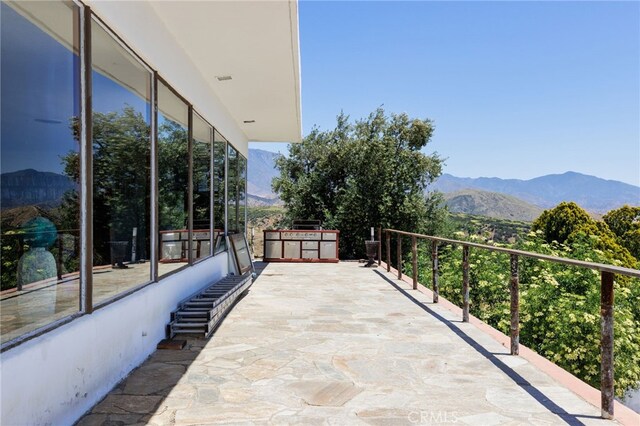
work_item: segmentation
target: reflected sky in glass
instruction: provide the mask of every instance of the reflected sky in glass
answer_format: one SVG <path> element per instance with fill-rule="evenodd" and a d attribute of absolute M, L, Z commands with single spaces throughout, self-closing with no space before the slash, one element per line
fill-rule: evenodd
<path fill-rule="evenodd" d="M 2 62 L 1 82 L 2 86 L 2 117 L 0 125 L 2 148 L 1 168 L 3 173 L 27 169 L 64 174 L 60 157 L 78 149 L 70 127 L 71 118 L 79 115 L 80 106 L 67 95 L 73 90 L 76 94 L 73 99 L 78 99 L 79 89 L 72 78 L 77 67 L 78 55 L 69 55 L 69 50 L 35 25 L 28 21 L 3 2 L 0 7 L 2 19 L 1 56 L 12 60 Z M 94 111 L 120 111 L 124 102 L 139 111 L 146 111 L 145 120 L 150 120 L 150 105 L 137 95 L 122 87 L 94 70 L 92 74 L 94 89 L 102 95 L 93 99 Z"/>

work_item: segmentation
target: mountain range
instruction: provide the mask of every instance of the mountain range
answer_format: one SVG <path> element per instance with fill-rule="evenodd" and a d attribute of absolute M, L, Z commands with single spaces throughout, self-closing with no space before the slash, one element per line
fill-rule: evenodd
<path fill-rule="evenodd" d="M 247 192 L 249 205 L 263 206 L 266 205 L 278 204 L 280 201 L 277 196 L 272 190 L 271 185 L 272 179 L 280 174 L 275 167 L 275 161 L 279 154 L 268 151 L 257 149 L 249 149 L 247 188 Z"/>
<path fill-rule="evenodd" d="M 516 220 L 532 221 L 544 209 L 553 207 L 563 201 L 573 201 L 591 213 L 601 214 L 626 204 L 640 206 L 640 187 L 617 181 L 609 180 L 574 172 L 568 172 L 561 174 L 551 174 L 528 180 L 492 178 L 467 178 L 444 174 L 427 189 L 431 191 L 436 190 L 445 194 L 445 199 L 450 211 Z M 0 174 L 1 201 L 2 209 L 24 206 L 54 206 L 59 204 L 64 193 L 76 186 L 68 177 L 54 173 L 26 170 Z M 249 149 L 248 186 L 248 205 L 263 206 L 282 204 L 271 188 L 272 179 L 279 174 L 274 164 L 278 154 L 258 149 Z"/>
<path fill-rule="evenodd" d="M 44 172 L 31 169 L 18 170 L 20 171 L 4 173 L 0 174 L 0 202 L 3 210 L 9 208 L 25 206 L 46 206 L 53 207 L 59 205 L 65 192 L 75 188 L 74 182 L 66 176 L 51 172 Z"/>
<path fill-rule="evenodd" d="M 470 178 L 458 177 L 448 174 L 444 174 L 428 189 L 448 193 L 466 189 L 473 189 L 500 193 L 510 195 L 537 206 L 544 208 L 551 208 L 564 201 L 573 201 L 588 211 L 596 213 L 605 213 L 626 204 L 633 205 L 640 205 L 640 187 L 613 180 L 606 180 L 597 177 L 570 171 L 562 174 L 551 174 L 527 180 L 491 178 L 482 177 L 478 178 Z"/>
<path fill-rule="evenodd" d="M 633 205 L 640 205 L 640 187 L 613 180 L 606 180 L 597 177 L 570 171 L 562 174 L 551 174 L 527 180 L 492 178 L 483 177 L 479 178 L 458 177 L 445 173 L 435 182 L 429 186 L 428 191 L 436 190 L 445 194 L 445 199 L 450 211 L 496 217 L 505 219 L 530 221 L 539 215 L 544 209 L 551 208 L 563 201 L 573 201 L 591 213 L 601 214 L 626 204 Z M 278 154 L 258 149 L 249 149 L 248 193 L 250 204 L 259 205 L 277 204 L 279 200 L 271 188 L 271 180 L 279 174 L 275 166 L 275 159 Z"/>

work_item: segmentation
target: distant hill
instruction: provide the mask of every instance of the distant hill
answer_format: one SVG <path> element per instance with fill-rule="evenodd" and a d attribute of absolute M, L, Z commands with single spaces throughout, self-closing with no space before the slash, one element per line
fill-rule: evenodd
<path fill-rule="evenodd" d="M 4 173 L 0 174 L 0 190 L 1 198 L 0 202 L 3 210 L 5 209 L 23 206 L 44 206 L 53 207 L 59 205 L 65 192 L 69 191 L 75 187 L 74 182 L 66 176 L 50 172 L 43 172 L 30 169 L 27 169 L 14 172 Z"/>
<path fill-rule="evenodd" d="M 460 198 L 450 204 L 461 211 L 471 209 L 481 210 L 485 208 L 493 217 L 531 220 L 531 215 L 543 208 L 551 208 L 563 201 L 574 201 L 589 212 L 601 214 L 626 204 L 640 205 L 640 187 L 617 181 L 603 179 L 574 172 L 567 172 L 562 174 L 551 174 L 528 180 L 489 178 L 465 178 L 444 174 L 428 188 L 429 191 L 438 190 L 446 194 L 466 190 L 475 190 L 509 195 L 520 200 L 501 198 L 497 195 L 466 194 L 466 198 Z M 276 196 L 271 190 L 271 180 L 279 174 L 275 166 L 275 160 L 278 154 L 258 149 L 249 149 L 248 193 L 250 205 L 270 205 L 280 203 Z M 489 203 L 506 203 L 505 207 L 497 204 L 491 208 Z M 464 211 L 470 214 L 482 214 Z M 448 196 L 449 201 L 454 197 Z"/>
<path fill-rule="evenodd" d="M 43 209 L 36 206 L 24 206 L 8 209 L 3 209 L 0 219 L 0 227 L 2 228 L 3 232 L 7 230 L 19 228 L 25 223 L 30 220 L 37 217 L 44 217 L 52 221 L 56 221 L 52 213 L 52 211 Z"/>
<path fill-rule="evenodd" d="M 249 207 L 260 207 L 275 206 L 279 206 L 283 204 L 279 198 L 273 198 L 261 197 L 247 193 L 247 203 Z"/>
<path fill-rule="evenodd" d="M 270 198 L 275 197 L 271 188 L 271 182 L 274 177 L 278 176 L 279 172 L 275 167 L 275 161 L 278 156 L 278 154 L 258 149 L 249 149 L 249 156 L 248 183 L 248 193 L 259 197 Z"/>
<path fill-rule="evenodd" d="M 501 219 L 531 222 L 541 214 L 543 210 L 542 208 L 526 202 L 515 197 L 499 193 L 470 189 L 467 189 L 444 194 L 445 202 L 451 212 L 456 213 L 461 213 L 484 216 Z"/>
<path fill-rule="evenodd" d="M 279 204 L 280 200 L 273 192 L 271 188 L 271 183 L 273 178 L 279 175 L 278 171 L 275 167 L 275 160 L 278 156 L 278 154 L 258 149 L 249 149 L 248 174 L 247 186 L 248 200 L 249 205 L 259 205 L 261 206 Z"/>
<path fill-rule="evenodd" d="M 620 207 L 625 204 L 640 205 L 640 187 L 617 181 L 603 179 L 574 172 L 567 172 L 562 174 L 547 175 L 528 180 L 489 178 L 462 178 L 453 176 L 449 174 L 443 174 L 434 184 L 430 186 L 429 190 L 438 190 L 444 193 L 456 192 L 465 189 L 474 189 L 501 193 L 513 196 L 543 208 L 553 207 L 563 201 L 574 201 L 586 210 L 598 213 L 604 213 L 612 209 Z"/>

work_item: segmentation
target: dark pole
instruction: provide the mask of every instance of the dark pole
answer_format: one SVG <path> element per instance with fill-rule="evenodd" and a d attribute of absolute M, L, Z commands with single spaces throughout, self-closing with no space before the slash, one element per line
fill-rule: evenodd
<path fill-rule="evenodd" d="M 432 243 L 432 275 L 433 297 L 433 303 L 438 303 L 439 296 L 438 273 L 438 242 L 434 240 Z"/>
<path fill-rule="evenodd" d="M 378 227 L 378 233 L 377 231 L 378 241 L 378 263 L 379 267 L 381 265 L 382 251 L 382 228 L 380 227 Z"/>
<path fill-rule="evenodd" d="M 397 237 L 397 277 L 399 280 L 402 279 L 402 240 L 401 242 L 402 236 L 398 232 Z"/>
<path fill-rule="evenodd" d="M 603 418 L 612 419 L 614 415 L 614 314 L 613 310 L 614 300 L 614 273 L 602 271 L 601 274 L 601 414 Z"/>
<path fill-rule="evenodd" d="M 391 244 L 390 241 L 391 237 L 391 233 L 389 231 L 385 231 L 386 237 L 386 254 L 387 272 L 390 272 L 391 264 L 391 255 L 390 248 Z"/>
<path fill-rule="evenodd" d="M 417 289 L 418 283 L 418 277 L 417 254 L 417 237 L 414 235 L 412 235 L 412 266 L 413 290 Z"/>
<path fill-rule="evenodd" d="M 463 286 L 462 290 L 463 300 L 463 322 L 469 322 L 469 246 L 463 245 Z"/>
<path fill-rule="evenodd" d="M 518 260 L 518 256 L 514 254 L 510 254 L 510 268 L 511 272 L 510 285 L 511 307 L 510 305 L 511 315 L 510 335 L 511 339 L 511 355 L 519 355 L 519 283 Z"/>

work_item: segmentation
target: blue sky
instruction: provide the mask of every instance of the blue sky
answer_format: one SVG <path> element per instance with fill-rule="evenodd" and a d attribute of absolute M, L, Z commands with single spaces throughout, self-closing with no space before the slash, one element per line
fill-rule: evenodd
<path fill-rule="evenodd" d="M 305 136 L 315 124 L 322 129 L 333 129 L 336 115 L 342 110 L 354 119 L 365 117 L 381 104 L 389 112 L 405 112 L 414 117 L 433 119 L 437 130 L 426 152 L 436 151 L 446 159 L 445 172 L 460 176 L 492 176 L 523 179 L 570 170 L 640 185 L 640 2 L 312 2 L 302 0 L 299 5 L 302 87 L 303 132 Z M 282 145 L 252 143 L 251 147 L 272 150 L 284 149 Z"/>

